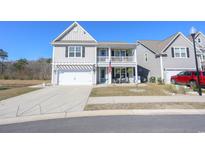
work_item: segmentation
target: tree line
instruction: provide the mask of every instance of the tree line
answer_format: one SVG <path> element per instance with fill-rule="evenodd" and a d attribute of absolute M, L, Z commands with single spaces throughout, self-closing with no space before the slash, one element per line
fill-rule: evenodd
<path fill-rule="evenodd" d="M 25 58 L 14 61 L 8 61 L 8 52 L 7 52 L 2 49 L 0 49 L 0 79 L 12 79 L 31 80 L 50 80 L 51 76 L 51 59 L 49 58 L 40 58 L 37 60 L 29 60 L 25 59 Z"/>

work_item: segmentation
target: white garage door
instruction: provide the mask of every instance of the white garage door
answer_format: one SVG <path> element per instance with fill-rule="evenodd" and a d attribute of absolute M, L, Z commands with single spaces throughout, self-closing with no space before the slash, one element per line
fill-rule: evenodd
<path fill-rule="evenodd" d="M 84 71 L 80 72 L 81 71 L 77 72 L 71 72 L 65 71 L 61 71 L 60 70 L 59 75 L 58 81 L 59 85 L 91 85 L 92 83 L 92 71 L 88 71 L 82 72 Z"/>
<path fill-rule="evenodd" d="M 165 83 L 170 83 L 171 76 L 172 76 L 176 75 L 180 72 L 182 71 L 176 71 L 172 70 L 174 71 L 165 71 Z"/>

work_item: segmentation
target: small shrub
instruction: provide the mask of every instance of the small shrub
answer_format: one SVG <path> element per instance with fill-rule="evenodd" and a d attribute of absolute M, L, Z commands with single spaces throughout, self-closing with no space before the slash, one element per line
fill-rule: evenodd
<path fill-rule="evenodd" d="M 162 78 L 160 77 L 157 78 L 157 83 L 160 84 L 164 84 L 164 80 L 160 79 Z"/>
<path fill-rule="evenodd" d="M 15 80 L 17 78 L 14 76 L 12 76 L 11 79 Z"/>
<path fill-rule="evenodd" d="M 153 76 L 149 78 L 149 82 L 152 83 L 156 83 L 156 77 Z"/>
<path fill-rule="evenodd" d="M 196 86 L 194 86 L 192 87 L 193 91 L 198 91 L 198 87 Z"/>
<path fill-rule="evenodd" d="M 9 79 L 9 76 L 8 75 L 4 75 L 4 79 L 7 80 Z"/>
<path fill-rule="evenodd" d="M 28 76 L 27 79 L 29 80 L 33 80 L 33 77 L 32 76 Z"/>

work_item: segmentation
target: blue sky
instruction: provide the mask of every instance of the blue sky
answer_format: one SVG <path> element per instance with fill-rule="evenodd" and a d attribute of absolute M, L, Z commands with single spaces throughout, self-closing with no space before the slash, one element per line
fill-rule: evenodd
<path fill-rule="evenodd" d="M 68 21 L 60 22 L 59 21 L 53 22 L 18 22 L 3 22 L 3 20 L 0 24 L 0 48 L 6 50 L 9 54 L 9 60 L 15 60 L 21 58 L 26 58 L 30 60 L 34 60 L 43 57 L 47 58 L 52 56 L 52 47 L 49 43 L 68 27 L 72 22 Z M 205 32 L 205 22 L 164 22 L 166 21 L 159 22 L 155 21 L 151 22 L 143 22 L 139 21 L 135 22 L 104 22 L 81 21 L 80 24 L 98 41 L 123 41 L 132 43 L 142 39 L 150 39 L 152 40 L 157 39 L 161 40 L 177 32 L 182 32 L 186 35 L 188 35 L 190 27 L 194 26 L 196 28 L 200 31 Z"/>

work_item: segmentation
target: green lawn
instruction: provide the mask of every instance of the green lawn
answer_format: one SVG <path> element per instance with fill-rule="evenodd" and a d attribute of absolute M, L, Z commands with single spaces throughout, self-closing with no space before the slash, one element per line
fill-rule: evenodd
<path fill-rule="evenodd" d="M 7 99 L 8 98 L 20 95 L 26 93 L 36 90 L 37 90 L 41 88 L 31 88 L 27 86 L 30 86 L 44 83 L 48 83 L 50 81 L 38 80 L 0 80 L 0 101 L 3 100 Z"/>
<path fill-rule="evenodd" d="M 24 87 L 20 87 L 18 88 L 11 88 L 4 90 L 0 90 L 0 101 L 3 100 L 7 99 L 8 98 L 20 95 L 26 93 L 36 90 L 41 89 L 39 88 L 34 88 Z"/>

